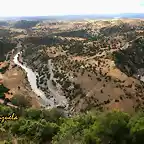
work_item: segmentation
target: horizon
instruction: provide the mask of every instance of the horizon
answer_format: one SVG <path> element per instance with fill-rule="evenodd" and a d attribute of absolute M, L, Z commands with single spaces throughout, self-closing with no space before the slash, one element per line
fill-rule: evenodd
<path fill-rule="evenodd" d="M 136 13 L 130 12 L 132 13 L 110 13 L 106 14 L 108 13 L 93 14 L 72 14 L 58 15 L 30 15 L 16 16 L 0 16 L 0 18 L 12 18 L 27 17 L 58 17 L 73 16 L 100 16 L 100 15 L 104 16 L 119 15 L 125 15 L 129 14 L 127 15 L 131 14 L 129 15 L 136 14 L 144 14 L 144 12 L 142 13 L 138 12 L 140 13 Z"/>
<path fill-rule="evenodd" d="M 54 1 L 46 0 L 36 0 L 38 1 L 30 0 L 32 1 L 27 0 L 23 1 L 16 0 L 10 1 L 12 0 L 6 0 L 1 2 L 2 8 L 1 6 L 0 13 L 0 17 L 20 17 L 43 16 L 56 16 L 75 15 L 95 15 L 112 14 L 131 13 L 144 13 L 144 0 L 96 0 L 88 0 L 84 1 L 80 0 L 79 1 L 75 0 L 67 2 L 69 1 L 65 0 L 52 0 Z"/>

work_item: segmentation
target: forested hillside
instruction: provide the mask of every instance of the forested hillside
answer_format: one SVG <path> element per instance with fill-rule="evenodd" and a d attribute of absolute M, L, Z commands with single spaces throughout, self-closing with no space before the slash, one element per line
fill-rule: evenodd
<path fill-rule="evenodd" d="M 0 61 L 4 61 L 6 57 L 6 54 L 12 50 L 16 45 L 17 44 L 13 43 L 6 39 L 2 39 L 1 41 L 0 39 Z"/>
<path fill-rule="evenodd" d="M 130 76 L 131 76 L 136 73 L 137 73 L 138 69 L 143 68 L 144 58 L 144 38 L 142 37 L 140 37 L 133 41 L 131 45 L 126 49 L 114 52 L 113 55 L 115 61 L 118 68 L 125 73 Z"/>
<path fill-rule="evenodd" d="M 126 113 L 122 112 L 116 110 L 108 112 L 88 112 L 84 114 L 80 114 L 71 118 L 64 117 L 63 113 L 56 109 L 49 110 L 27 109 L 13 109 L 6 106 L 0 105 L 0 115 L 4 115 L 6 116 L 12 114 L 13 112 L 18 116 L 18 120 L 6 121 L 0 125 L 0 137 L 2 143 L 5 139 L 9 144 L 14 140 L 18 142 L 18 144 L 44 144 L 48 143 L 57 144 L 111 144 L 140 144 L 144 143 L 144 136 L 143 138 L 144 133 L 143 129 L 144 123 L 144 113 L 138 113 L 133 116 Z"/>

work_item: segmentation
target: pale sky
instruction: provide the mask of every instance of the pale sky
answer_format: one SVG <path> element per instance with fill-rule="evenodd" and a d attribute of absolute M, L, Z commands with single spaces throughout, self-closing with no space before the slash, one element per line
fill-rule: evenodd
<path fill-rule="evenodd" d="M 139 12 L 144 13 L 144 0 L 1 0 L 0 3 L 0 17 L 3 16 L 39 16 L 58 15 L 66 15 L 73 14 L 71 15 L 80 14 L 99 14 L 106 13 L 127 13 L 131 12 L 135 13 Z"/>

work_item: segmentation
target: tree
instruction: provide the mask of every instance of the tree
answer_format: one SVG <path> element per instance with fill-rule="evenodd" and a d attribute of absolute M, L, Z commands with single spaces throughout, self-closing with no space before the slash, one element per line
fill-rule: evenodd
<path fill-rule="evenodd" d="M 118 111 L 114 111 L 102 115 L 99 120 L 94 123 L 89 129 L 87 133 L 90 134 L 89 139 L 87 134 L 87 139 L 91 142 L 96 143 L 97 141 L 97 140 L 103 144 L 108 144 L 108 142 L 112 144 L 119 144 L 127 142 L 129 139 L 129 129 L 127 128 L 127 124 L 129 120 L 129 115 L 125 113 Z"/>
<path fill-rule="evenodd" d="M 47 122 L 43 120 L 36 121 L 34 120 L 29 120 L 22 118 L 21 117 L 18 121 L 11 123 L 10 131 L 12 134 L 17 136 L 20 137 L 22 136 L 27 138 L 30 142 L 31 140 L 38 144 L 41 143 L 45 142 L 46 141 L 51 141 L 53 136 L 57 133 L 58 129 L 58 126 L 56 124 Z"/>
<path fill-rule="evenodd" d="M 56 134 L 53 138 L 53 144 L 59 144 L 68 143 L 72 144 L 74 143 L 79 144 L 84 143 L 82 144 L 86 144 L 86 143 L 85 139 L 86 140 L 84 132 L 85 130 L 89 129 L 90 126 L 95 122 L 97 118 L 97 114 L 95 115 L 92 114 L 94 113 L 90 113 L 86 114 L 82 114 L 78 116 L 72 118 L 64 119 L 63 118 L 63 122 L 61 126 L 60 124 L 60 130 L 57 135 Z"/>
<path fill-rule="evenodd" d="M 28 108 L 30 109 L 26 109 L 24 113 L 24 116 L 29 119 L 37 120 L 42 118 L 42 111 L 38 109 Z"/>
<path fill-rule="evenodd" d="M 144 113 L 139 113 L 137 114 L 133 117 L 130 119 L 128 126 L 130 129 L 130 134 L 132 139 L 132 143 L 135 144 L 137 144 L 144 143 Z"/>
<path fill-rule="evenodd" d="M 26 137 L 18 137 L 17 139 L 17 143 L 20 144 L 39 144 L 39 142 L 37 142 L 39 141 L 35 142 L 31 140 Z"/>
<path fill-rule="evenodd" d="M 12 108 L 11 108 L 7 106 L 0 105 L 0 115 L 2 116 L 6 116 L 12 114 L 13 111 Z"/>
<path fill-rule="evenodd" d="M 6 106 L 8 102 L 9 102 L 11 101 L 7 98 L 4 99 L 4 103 Z"/>
<path fill-rule="evenodd" d="M 59 122 L 60 118 L 64 118 L 65 117 L 63 111 L 56 108 L 52 108 L 54 109 L 47 110 L 43 110 L 42 112 L 43 118 L 47 121 L 57 123 Z"/>
<path fill-rule="evenodd" d="M 0 93 L 0 99 L 5 99 L 5 94 L 4 93 Z"/>
<path fill-rule="evenodd" d="M 27 97 L 26 97 L 22 95 L 16 95 L 12 98 L 11 99 L 11 103 L 14 105 L 25 108 L 28 107 L 32 106 L 31 105 L 30 102 Z"/>
<path fill-rule="evenodd" d="M 7 89 L 3 84 L 1 85 L 0 86 L 0 93 L 5 93 L 9 91 L 8 87 Z"/>
<path fill-rule="evenodd" d="M 54 144 L 60 143 L 59 144 L 65 143 L 69 143 L 73 144 L 74 143 L 93 144 L 107 144 L 111 143 L 112 144 L 116 144 L 129 143 L 129 138 L 130 140 L 129 134 L 129 130 L 127 127 L 127 126 L 129 119 L 129 115 L 125 113 L 117 111 L 112 111 L 114 112 L 102 113 L 96 113 L 98 114 L 90 113 L 84 114 L 79 116 L 67 119 L 65 119 L 60 127 L 60 130 L 56 136 L 54 136 L 53 141 Z"/>

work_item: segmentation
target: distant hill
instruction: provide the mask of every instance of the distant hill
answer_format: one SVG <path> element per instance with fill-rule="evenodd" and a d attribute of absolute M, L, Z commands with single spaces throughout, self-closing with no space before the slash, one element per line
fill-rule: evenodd
<path fill-rule="evenodd" d="M 71 15 L 55 16 L 31 16 L 15 17 L 6 17 L 0 18 L 0 19 L 11 20 L 28 20 L 37 21 L 41 20 L 39 21 L 44 20 L 76 20 L 91 19 L 106 19 L 118 17 L 123 18 L 144 18 L 144 13 L 122 13 L 120 14 L 99 14 L 83 15 Z"/>
<path fill-rule="evenodd" d="M 25 29 L 30 28 L 34 26 L 38 23 L 40 22 L 38 21 L 29 21 L 25 20 L 21 20 L 17 22 L 14 24 L 15 29 L 16 28 L 20 28 Z"/>
<path fill-rule="evenodd" d="M 8 22 L 4 21 L 0 21 L 0 26 L 8 26 L 10 24 Z"/>

